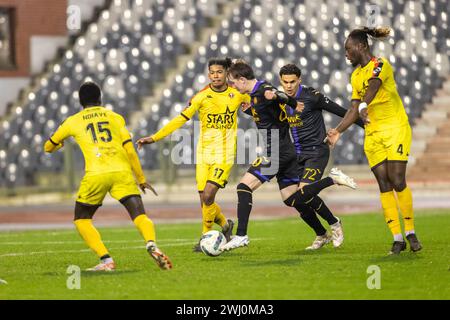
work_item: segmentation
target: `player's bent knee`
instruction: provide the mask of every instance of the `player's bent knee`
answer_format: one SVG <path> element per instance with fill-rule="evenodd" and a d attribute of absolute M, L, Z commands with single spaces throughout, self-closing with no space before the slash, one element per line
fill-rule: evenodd
<path fill-rule="evenodd" d="M 240 190 L 242 192 L 248 192 L 252 193 L 252 189 L 247 185 L 243 183 L 239 183 L 237 186 L 237 191 L 239 194 Z"/>
<path fill-rule="evenodd" d="M 78 202 L 76 202 L 75 206 L 74 221 L 82 219 L 92 219 L 96 211 L 100 206 L 101 205 L 90 205 Z"/>
<path fill-rule="evenodd" d="M 290 207 L 294 207 L 296 202 L 296 195 L 295 193 L 289 197 L 285 200 L 282 202 L 284 202 L 286 206 Z"/>
<path fill-rule="evenodd" d="M 213 204 L 215 200 L 215 194 L 207 192 L 205 193 L 203 193 L 203 201 L 205 205 L 209 206 Z"/>
<path fill-rule="evenodd" d="M 405 189 L 407 185 L 406 186 L 406 181 L 404 180 L 402 181 L 397 181 L 393 183 L 393 187 L 396 192 L 400 192 L 404 190 Z"/>
<path fill-rule="evenodd" d="M 131 219 L 134 221 L 139 215 L 145 214 L 145 209 L 140 195 L 130 195 L 120 200 L 120 201 L 124 207 L 125 207 L 129 214 Z"/>

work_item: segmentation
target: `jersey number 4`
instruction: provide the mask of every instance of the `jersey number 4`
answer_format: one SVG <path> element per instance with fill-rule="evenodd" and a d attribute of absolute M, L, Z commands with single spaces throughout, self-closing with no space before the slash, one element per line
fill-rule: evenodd
<path fill-rule="evenodd" d="M 86 128 L 87 131 L 90 131 L 92 138 L 92 139 L 94 143 L 98 143 L 98 139 L 96 130 L 95 129 L 95 125 L 96 125 L 98 133 L 99 133 L 101 141 L 105 142 L 109 142 L 113 139 L 112 138 L 111 132 L 107 127 L 110 123 L 105 121 L 106 122 L 90 123 L 88 124 Z"/>
<path fill-rule="evenodd" d="M 403 155 L 403 145 L 401 144 L 400 143 L 397 150 L 397 154 L 398 153 L 401 155 Z"/>

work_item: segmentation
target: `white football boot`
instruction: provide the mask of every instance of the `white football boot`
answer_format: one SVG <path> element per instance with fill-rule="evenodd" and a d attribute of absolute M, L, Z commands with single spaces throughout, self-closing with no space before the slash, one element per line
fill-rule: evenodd
<path fill-rule="evenodd" d="M 356 189 L 357 185 L 352 178 L 351 178 L 345 174 L 340 170 L 337 168 L 332 168 L 329 174 L 329 177 L 331 177 L 335 183 L 339 185 L 343 185 L 349 187 L 353 189 Z"/>
<path fill-rule="evenodd" d="M 342 244 L 344 240 L 344 235 L 341 221 L 339 218 L 339 221 L 331 225 L 330 226 L 330 227 L 332 231 L 332 238 L 333 246 L 336 248 L 340 247 Z"/>
<path fill-rule="evenodd" d="M 321 236 L 317 236 L 311 246 L 308 247 L 304 250 L 316 250 L 321 248 L 325 245 L 332 241 L 332 236 L 327 232 L 325 235 Z"/>
<path fill-rule="evenodd" d="M 250 241 L 248 235 L 242 236 L 238 236 L 236 235 L 232 237 L 231 240 L 224 245 L 222 246 L 221 250 L 224 251 L 228 251 L 241 247 L 248 246 Z"/>

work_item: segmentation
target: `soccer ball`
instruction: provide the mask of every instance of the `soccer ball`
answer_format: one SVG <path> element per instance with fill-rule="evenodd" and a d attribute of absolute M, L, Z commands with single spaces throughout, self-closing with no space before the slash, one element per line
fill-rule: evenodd
<path fill-rule="evenodd" d="M 217 256 L 221 254 L 222 252 L 223 251 L 219 250 L 226 242 L 225 236 L 220 232 L 215 230 L 212 230 L 203 234 L 200 241 L 200 245 L 201 249 L 206 255 L 211 256 Z"/>

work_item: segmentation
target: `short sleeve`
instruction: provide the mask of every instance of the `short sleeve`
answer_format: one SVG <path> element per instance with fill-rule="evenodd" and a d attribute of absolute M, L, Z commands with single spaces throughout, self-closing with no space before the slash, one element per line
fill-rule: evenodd
<path fill-rule="evenodd" d="M 392 68 L 389 63 L 389 62 L 382 59 L 383 58 L 379 58 L 375 61 L 371 79 L 376 78 L 380 79 L 383 83 L 384 82 L 392 75 Z"/>

